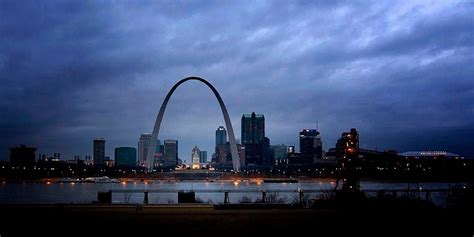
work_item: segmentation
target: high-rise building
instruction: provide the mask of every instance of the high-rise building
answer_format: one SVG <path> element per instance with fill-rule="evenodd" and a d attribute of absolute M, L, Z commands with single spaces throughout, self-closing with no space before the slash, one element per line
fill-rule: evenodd
<path fill-rule="evenodd" d="M 227 144 L 219 144 L 216 148 L 216 163 L 220 165 L 227 165 L 229 160 L 231 161 L 231 158 L 229 159 L 230 148 L 229 143 L 225 143 Z"/>
<path fill-rule="evenodd" d="M 271 166 L 273 163 L 272 155 L 270 152 L 270 141 L 268 137 L 264 137 L 262 140 L 261 144 L 260 142 L 261 148 L 261 154 L 262 160 L 260 164 L 267 166 Z"/>
<path fill-rule="evenodd" d="M 196 144 L 195 146 L 192 150 L 192 163 L 191 161 L 192 165 L 192 169 L 200 169 L 200 151 Z"/>
<path fill-rule="evenodd" d="M 30 147 L 26 147 L 25 145 L 21 145 L 18 147 L 14 147 L 10 148 L 10 162 L 14 164 L 29 165 L 33 165 L 35 162 L 35 154 L 36 148 Z"/>
<path fill-rule="evenodd" d="M 94 165 L 105 165 L 105 140 L 102 138 L 97 139 L 93 140 L 93 159 Z"/>
<path fill-rule="evenodd" d="M 241 141 L 245 148 L 245 161 L 246 165 L 261 165 L 266 164 L 268 159 L 269 153 L 269 142 L 265 136 L 265 119 L 264 115 L 252 113 L 253 114 L 246 114 L 242 115 L 241 122 Z"/>
<path fill-rule="evenodd" d="M 217 147 L 219 145 L 226 144 L 227 140 L 227 134 L 226 130 L 223 126 L 219 126 L 215 133 L 216 137 L 215 146 Z"/>
<path fill-rule="evenodd" d="M 147 158 L 148 154 L 148 150 L 151 139 L 151 134 L 145 133 L 143 134 L 141 134 L 138 143 L 138 165 L 142 166 L 146 165 Z M 155 151 L 155 153 L 160 153 L 164 152 L 160 150 L 160 146 L 161 144 L 160 140 L 157 140 Z"/>
<path fill-rule="evenodd" d="M 164 140 L 164 153 L 163 158 L 164 156 L 164 161 L 163 165 L 166 166 L 175 166 L 178 162 L 178 141 L 176 140 Z"/>
<path fill-rule="evenodd" d="M 255 114 L 255 112 L 251 113 L 253 114 L 246 114 L 242 115 L 241 124 L 241 140 L 242 144 L 257 144 L 261 142 L 265 136 L 265 119 L 264 115 L 260 114 Z"/>
<path fill-rule="evenodd" d="M 262 146 L 261 144 L 249 143 L 244 145 L 245 147 L 245 161 L 246 165 L 260 165 L 263 163 L 262 160 Z"/>
<path fill-rule="evenodd" d="M 199 154 L 200 159 L 200 163 L 207 163 L 207 151 L 200 151 L 200 156 Z"/>
<path fill-rule="evenodd" d="M 132 167 L 136 165 L 137 160 L 137 152 L 136 148 L 132 147 L 119 147 L 115 148 L 115 166 L 123 166 Z"/>
<path fill-rule="evenodd" d="M 245 155 L 245 146 L 241 144 L 237 144 L 238 154 L 239 154 L 240 162 L 241 167 L 245 167 L 246 166 Z"/>
<path fill-rule="evenodd" d="M 300 133 L 300 140 L 299 138 L 300 143 L 301 163 L 306 165 L 310 164 L 314 164 L 318 159 L 322 159 L 322 141 L 320 135 L 320 133 L 315 129 L 303 129 Z"/>
<path fill-rule="evenodd" d="M 342 160 L 342 166 L 343 190 L 347 190 L 352 191 L 360 189 L 358 180 L 356 168 L 359 161 L 359 136 L 357 131 L 354 127 L 349 132 L 345 132 L 341 134 L 341 138 L 337 140 L 336 147 L 336 159 Z"/>

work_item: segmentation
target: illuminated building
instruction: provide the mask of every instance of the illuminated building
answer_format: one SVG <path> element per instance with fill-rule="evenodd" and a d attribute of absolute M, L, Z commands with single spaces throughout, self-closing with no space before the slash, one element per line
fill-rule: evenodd
<path fill-rule="evenodd" d="M 465 158 L 460 155 L 456 154 L 445 151 L 407 151 L 409 152 L 404 152 L 397 155 L 407 158 L 418 159 L 434 160 L 439 159 L 463 159 Z"/>
<path fill-rule="evenodd" d="M 350 132 L 346 132 L 342 133 L 341 138 L 337 141 L 336 146 L 336 157 L 342 160 L 342 169 L 343 187 L 342 187 L 344 191 L 358 191 L 360 187 L 356 172 L 356 166 L 359 161 L 359 136 L 357 130 L 353 127 Z"/>
<path fill-rule="evenodd" d="M 115 165 L 115 160 L 110 159 L 110 157 L 105 157 L 105 166 L 110 167 L 114 167 Z"/>
<path fill-rule="evenodd" d="M 192 150 L 192 169 L 200 169 L 200 152 L 199 148 L 195 145 L 195 146 Z"/>
<path fill-rule="evenodd" d="M 287 160 L 288 148 L 286 145 L 282 144 L 280 145 L 275 145 L 271 146 L 271 150 L 273 153 L 273 157 L 275 164 L 287 164 Z"/>
<path fill-rule="evenodd" d="M 215 146 L 217 147 L 219 145 L 226 144 L 227 140 L 227 133 L 224 127 L 223 126 L 219 126 L 215 133 L 216 137 L 215 138 Z"/>
<path fill-rule="evenodd" d="M 288 153 L 295 153 L 296 152 L 295 147 L 296 146 L 290 146 L 292 145 L 288 146 Z"/>

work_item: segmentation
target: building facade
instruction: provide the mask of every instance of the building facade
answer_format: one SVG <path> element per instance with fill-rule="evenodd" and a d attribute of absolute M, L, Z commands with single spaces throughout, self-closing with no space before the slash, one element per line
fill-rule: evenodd
<path fill-rule="evenodd" d="M 264 115 L 260 114 L 255 114 L 255 112 L 251 113 L 253 114 L 246 114 L 242 115 L 241 122 L 241 143 L 245 145 L 246 144 L 257 144 L 261 142 L 265 136 L 265 119 Z"/>
<path fill-rule="evenodd" d="M 19 147 L 14 147 L 10 148 L 10 163 L 14 164 L 29 165 L 33 165 L 35 162 L 35 156 L 36 148 L 30 147 L 28 147 L 24 145 L 20 145 Z"/>
<path fill-rule="evenodd" d="M 192 150 L 191 161 L 192 159 L 192 166 L 191 164 L 192 169 L 200 169 L 200 151 L 196 144 Z"/>
<path fill-rule="evenodd" d="M 102 138 L 98 139 L 93 140 L 93 159 L 94 165 L 105 165 L 105 140 Z"/>
<path fill-rule="evenodd" d="M 323 157 L 322 146 L 322 142 L 319 131 L 315 129 L 303 129 L 299 135 L 300 146 L 301 160 L 302 164 L 306 164 L 307 165 L 316 163 L 317 160 L 321 160 Z"/>
<path fill-rule="evenodd" d="M 148 151 L 151 139 L 151 134 L 145 133 L 141 134 L 138 143 L 138 165 L 141 166 L 145 166 L 148 159 Z M 161 153 L 164 152 L 160 149 L 161 147 L 161 143 L 158 139 L 156 144 L 155 151 L 155 156 L 157 153 Z"/>
<path fill-rule="evenodd" d="M 215 138 L 215 146 L 217 147 L 219 145 L 226 144 L 227 140 L 227 133 L 225 128 L 223 127 L 225 126 L 219 126 L 215 133 L 216 137 Z"/>
<path fill-rule="evenodd" d="M 133 147 L 118 147 L 116 148 L 115 149 L 115 166 L 122 166 L 131 167 L 136 166 L 137 160 L 137 149 Z"/>
<path fill-rule="evenodd" d="M 278 145 L 275 145 L 271 146 L 272 157 L 273 157 L 275 164 L 287 164 L 288 147 L 286 145 L 282 144 Z"/>
<path fill-rule="evenodd" d="M 178 141 L 176 140 L 164 140 L 164 143 L 163 166 L 167 166 L 167 167 L 171 166 L 175 166 L 178 162 Z"/>
<path fill-rule="evenodd" d="M 245 165 L 269 165 L 271 162 L 269 147 L 269 139 L 265 137 L 265 118 L 263 114 L 257 114 L 254 112 L 251 114 L 246 114 L 242 115 L 241 122 L 241 142 L 245 147 Z"/>
<path fill-rule="evenodd" d="M 199 159 L 200 157 L 200 163 L 207 163 L 207 151 L 200 151 Z"/>

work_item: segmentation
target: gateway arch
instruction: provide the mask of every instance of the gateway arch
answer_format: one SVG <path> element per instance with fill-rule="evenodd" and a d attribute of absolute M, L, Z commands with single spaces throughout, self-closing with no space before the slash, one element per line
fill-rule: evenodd
<path fill-rule="evenodd" d="M 175 90 L 182 84 L 188 81 L 193 80 L 201 82 L 208 86 L 212 91 L 216 97 L 218 101 L 224 117 L 226 127 L 228 134 L 233 166 L 233 170 L 240 173 L 240 159 L 238 153 L 236 142 L 233 129 L 227 110 L 223 101 L 217 90 L 212 86 L 209 82 L 202 78 L 193 76 L 185 78 L 176 83 L 171 89 L 166 96 L 161 106 L 155 122 L 148 151 L 147 158 L 147 167 L 149 171 L 152 171 L 154 164 L 154 155 L 155 149 L 149 149 L 156 147 L 156 144 L 159 133 L 160 128 L 165 110 L 170 99 Z"/>

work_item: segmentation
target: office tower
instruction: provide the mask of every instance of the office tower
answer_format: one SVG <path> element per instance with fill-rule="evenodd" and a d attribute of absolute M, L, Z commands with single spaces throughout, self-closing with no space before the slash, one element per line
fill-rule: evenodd
<path fill-rule="evenodd" d="M 260 144 L 261 154 L 262 158 L 261 165 L 270 166 L 274 163 L 273 162 L 272 156 L 270 152 L 270 141 L 268 137 L 264 137 L 262 140 L 262 142 Z"/>
<path fill-rule="evenodd" d="M 176 140 L 164 140 L 164 163 L 163 165 L 168 167 L 171 166 L 175 166 L 178 162 L 178 141 Z"/>
<path fill-rule="evenodd" d="M 217 148 L 217 146 L 222 144 L 226 144 L 227 140 L 227 133 L 224 127 L 223 126 L 219 126 L 215 133 L 216 137 L 215 145 Z"/>
<path fill-rule="evenodd" d="M 343 184 L 342 189 L 346 191 L 357 191 L 360 187 L 356 168 L 359 161 L 359 136 L 357 130 L 353 127 L 350 132 L 346 132 L 342 133 L 336 144 L 336 158 L 342 161 L 342 176 Z"/>
<path fill-rule="evenodd" d="M 146 165 L 147 158 L 148 154 L 148 150 L 151 139 L 151 134 L 145 133 L 143 134 L 141 134 L 138 143 L 138 164 L 139 166 L 143 166 Z M 164 151 L 161 151 L 160 147 L 161 143 L 160 140 L 157 140 L 155 151 L 155 153 L 161 153 Z"/>
<path fill-rule="evenodd" d="M 93 140 L 93 159 L 94 165 L 105 165 L 105 140 L 102 138 L 97 139 Z"/>
<path fill-rule="evenodd" d="M 200 156 L 199 154 L 200 159 L 200 163 L 207 163 L 207 151 L 200 151 Z"/>
<path fill-rule="evenodd" d="M 247 114 L 242 115 L 241 124 L 241 140 L 242 144 L 257 144 L 261 142 L 265 136 L 265 119 L 264 115 L 260 114 L 255 114 L 254 111 L 251 115 Z"/>
<path fill-rule="evenodd" d="M 233 162 L 231 161 L 230 152 L 230 147 L 229 143 L 225 143 L 227 144 L 219 144 L 216 148 L 216 163 L 220 165 L 226 165 L 230 163 L 227 161 Z"/>
<path fill-rule="evenodd" d="M 245 148 L 245 161 L 246 165 L 261 165 L 266 164 L 267 160 L 269 146 L 267 145 L 268 141 L 265 140 L 265 119 L 264 115 L 252 113 L 253 114 L 246 114 L 242 115 L 241 122 L 241 141 Z"/>
<path fill-rule="evenodd" d="M 132 147 L 119 147 L 115 148 L 115 166 L 124 166 L 131 167 L 136 166 L 137 158 L 137 152 L 136 148 Z"/>
<path fill-rule="evenodd" d="M 320 134 L 316 129 L 303 129 L 300 133 L 300 140 L 299 138 L 300 143 L 301 163 L 307 165 L 314 164 L 318 159 L 322 159 L 322 143 L 321 139 Z"/>

